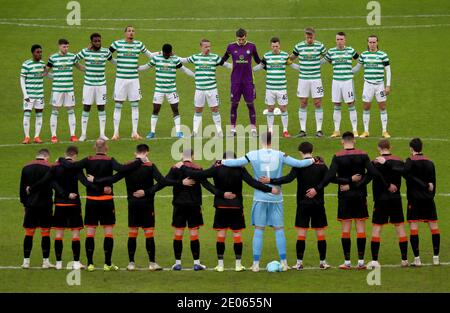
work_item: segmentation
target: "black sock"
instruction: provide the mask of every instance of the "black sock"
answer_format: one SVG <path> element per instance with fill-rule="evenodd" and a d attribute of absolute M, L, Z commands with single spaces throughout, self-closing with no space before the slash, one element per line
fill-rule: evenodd
<path fill-rule="evenodd" d="M 199 260 L 200 256 L 200 246 L 199 239 L 195 239 L 197 240 L 192 240 L 191 239 L 190 244 L 192 255 L 194 260 Z"/>
<path fill-rule="evenodd" d="M 363 260 L 364 259 L 365 251 L 366 241 L 366 237 L 361 237 L 363 238 L 357 238 L 357 244 L 358 256 L 359 260 Z"/>
<path fill-rule="evenodd" d="M 241 242 L 235 242 L 233 246 L 234 247 L 235 257 L 238 260 L 240 260 L 242 256 L 243 247 L 243 243 Z"/>
<path fill-rule="evenodd" d="M 436 234 L 432 234 L 432 240 L 433 250 L 434 256 L 438 256 L 440 251 L 440 234 L 438 233 L 434 233 Z"/>
<path fill-rule="evenodd" d="M 343 249 L 344 254 L 344 258 L 346 261 L 350 261 L 351 243 L 351 239 L 349 238 L 341 238 L 341 241 Z"/>
<path fill-rule="evenodd" d="M 50 241 L 50 237 L 48 236 L 43 236 L 41 240 L 41 245 L 43 258 L 45 259 L 49 258 L 51 245 Z"/>
<path fill-rule="evenodd" d="M 154 237 L 148 237 L 150 238 L 146 238 L 146 248 L 149 259 L 150 262 L 154 263 L 155 261 L 155 244 Z"/>
<path fill-rule="evenodd" d="M 111 237 L 104 237 L 104 250 L 105 260 L 105 264 L 109 266 L 112 264 L 111 257 L 112 259 L 112 254 L 114 243 L 114 239 Z"/>
<path fill-rule="evenodd" d="M 303 260 L 304 253 L 306 245 L 305 246 L 305 241 L 304 239 L 302 240 L 297 239 L 296 246 L 297 260 Z"/>
<path fill-rule="evenodd" d="M 23 246 L 24 254 L 24 258 L 30 258 L 32 248 L 33 244 L 33 236 L 27 236 L 27 234 L 24 238 Z"/>
<path fill-rule="evenodd" d="M 62 259 L 63 243 L 62 238 L 60 239 L 55 239 L 54 243 L 55 253 L 56 261 L 61 261 Z"/>
<path fill-rule="evenodd" d="M 326 257 L 327 243 L 325 239 L 321 240 L 318 240 L 317 245 L 317 246 L 319 253 L 320 260 L 322 261 L 326 259 Z"/>
<path fill-rule="evenodd" d="M 127 245 L 129 258 L 129 262 L 134 262 L 135 260 L 135 254 L 137 242 L 137 238 L 135 237 L 128 237 L 128 241 Z"/>
<path fill-rule="evenodd" d="M 405 239 L 401 241 L 399 241 L 399 245 L 401 253 L 401 259 L 403 260 L 407 260 L 407 250 L 408 242 L 406 236 Z"/>
<path fill-rule="evenodd" d="M 372 238 L 371 244 L 371 248 L 372 260 L 374 261 L 378 261 L 378 257 L 380 245 L 379 239 L 374 241 Z"/>
<path fill-rule="evenodd" d="M 93 257 L 95 246 L 95 242 L 94 237 L 86 237 L 85 243 L 85 247 L 87 259 L 88 265 L 93 264 Z"/>
<path fill-rule="evenodd" d="M 410 237 L 411 248 L 412 248 L 414 256 L 417 257 L 419 256 L 419 238 L 418 234 L 411 234 Z"/>
<path fill-rule="evenodd" d="M 223 258 L 225 250 L 225 244 L 222 240 L 221 242 L 217 241 L 216 244 L 216 246 L 217 256 L 219 260 L 223 260 Z"/>
<path fill-rule="evenodd" d="M 183 244 L 182 240 L 178 240 L 174 239 L 173 241 L 174 255 L 176 260 L 181 260 L 181 257 L 183 248 Z"/>
<path fill-rule="evenodd" d="M 72 240 L 72 247 L 73 257 L 74 261 L 79 261 L 80 255 L 80 251 L 81 247 L 79 239 L 77 240 Z"/>

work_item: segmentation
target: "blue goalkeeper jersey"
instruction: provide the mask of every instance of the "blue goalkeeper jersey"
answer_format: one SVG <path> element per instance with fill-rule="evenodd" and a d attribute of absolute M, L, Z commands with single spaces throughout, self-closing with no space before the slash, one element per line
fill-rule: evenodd
<path fill-rule="evenodd" d="M 306 167 L 311 165 L 314 163 L 314 159 L 299 160 L 291 157 L 278 150 L 268 149 L 260 149 L 248 153 L 243 157 L 236 159 L 227 159 L 222 161 L 222 164 L 226 166 L 233 167 L 243 166 L 249 163 L 253 166 L 254 178 L 258 180 L 260 177 L 265 176 L 271 178 L 278 178 L 282 176 L 283 168 L 284 164 L 294 167 Z M 275 195 L 271 193 L 266 193 L 255 189 L 254 194 L 253 201 L 264 202 L 282 202 L 283 198 L 282 193 Z"/>

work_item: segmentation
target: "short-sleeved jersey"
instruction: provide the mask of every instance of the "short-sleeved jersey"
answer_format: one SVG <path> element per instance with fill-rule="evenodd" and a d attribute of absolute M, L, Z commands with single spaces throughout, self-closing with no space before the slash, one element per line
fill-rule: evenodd
<path fill-rule="evenodd" d="M 188 62 L 195 65 L 195 84 L 197 90 L 211 90 L 217 88 L 216 73 L 216 68 L 220 63 L 222 59 L 216 54 L 210 53 L 206 55 L 200 53 L 191 56 L 187 58 Z"/>
<path fill-rule="evenodd" d="M 364 51 L 360 56 L 358 62 L 364 66 L 364 80 L 370 83 L 379 83 L 384 81 L 384 68 L 389 65 L 389 60 L 388 56 L 385 52 L 378 50 L 379 51 L 372 52 L 368 51 Z"/>
<path fill-rule="evenodd" d="M 321 75 L 320 66 L 321 68 L 320 59 L 326 55 L 327 51 L 323 43 L 316 41 L 309 45 L 306 41 L 303 41 L 294 46 L 293 53 L 294 55 L 298 56 L 300 69 L 299 72 L 299 79 L 320 79 Z"/>
<path fill-rule="evenodd" d="M 85 59 L 85 67 L 84 84 L 88 86 L 99 86 L 106 85 L 105 70 L 106 61 L 111 59 L 112 55 L 109 49 L 101 47 L 99 50 L 93 50 L 85 48 L 80 51 L 77 55 L 78 60 Z"/>
<path fill-rule="evenodd" d="M 156 71 L 155 92 L 166 93 L 176 92 L 176 74 L 177 68 L 182 67 L 181 59 L 177 56 L 173 55 L 166 59 L 163 55 L 157 55 L 152 58 L 148 63 L 149 66 L 154 67 Z"/>
<path fill-rule="evenodd" d="M 59 53 L 54 53 L 56 54 L 51 55 L 48 61 L 48 66 L 52 68 L 53 74 L 52 92 L 74 92 L 73 73 L 73 69 L 74 65 L 78 62 L 76 55 L 72 53 L 66 53 L 64 56 Z"/>
<path fill-rule="evenodd" d="M 325 55 L 325 59 L 331 63 L 333 67 L 333 80 L 337 80 L 344 81 L 349 80 L 353 78 L 352 67 L 352 59 L 358 59 L 358 54 L 356 50 L 351 47 L 344 47 L 342 50 L 335 47 L 328 50 L 327 54 Z"/>
<path fill-rule="evenodd" d="M 263 55 L 262 63 L 265 65 L 266 71 L 266 90 L 287 90 L 286 71 L 286 66 L 289 62 L 289 54 L 281 50 L 279 54 L 275 54 L 271 51 L 268 52 Z"/>
<path fill-rule="evenodd" d="M 116 78 L 127 79 L 134 79 L 139 78 L 138 71 L 138 63 L 139 55 L 147 52 L 148 50 L 142 42 L 135 40 L 131 42 L 127 42 L 126 40 L 115 40 L 111 45 L 109 49 L 112 52 L 117 51 L 117 63 Z"/>
<path fill-rule="evenodd" d="M 20 75 L 25 78 L 25 85 L 27 93 L 30 99 L 44 99 L 44 90 L 43 81 L 44 77 L 42 75 L 44 71 L 45 67 L 45 62 L 41 60 L 37 62 L 31 59 L 25 61 L 22 65 Z"/>

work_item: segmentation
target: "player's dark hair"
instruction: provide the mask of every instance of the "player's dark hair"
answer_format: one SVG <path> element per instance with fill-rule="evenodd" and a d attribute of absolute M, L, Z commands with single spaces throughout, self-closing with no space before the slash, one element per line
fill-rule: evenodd
<path fill-rule="evenodd" d="M 172 52 L 172 45 L 167 43 L 163 45 L 162 48 L 162 52 L 165 54 L 171 54 Z"/>
<path fill-rule="evenodd" d="M 49 157 L 50 153 L 48 149 L 44 148 L 39 150 L 38 149 L 37 156 L 40 156 Z"/>
<path fill-rule="evenodd" d="M 241 28 L 239 28 L 236 32 L 236 37 L 243 37 L 247 35 L 247 31 L 245 29 Z"/>
<path fill-rule="evenodd" d="M 270 40 L 271 43 L 278 43 L 276 42 L 280 43 L 280 41 L 279 37 L 272 37 Z"/>
<path fill-rule="evenodd" d="M 378 147 L 381 149 L 385 150 L 389 150 L 391 148 L 389 140 L 385 139 L 381 139 L 378 143 Z"/>
<path fill-rule="evenodd" d="M 226 151 L 225 153 L 224 151 L 223 158 L 224 159 L 235 159 L 236 157 L 236 156 L 235 152 L 231 151 Z"/>
<path fill-rule="evenodd" d="M 263 134 L 262 132 L 260 139 L 261 137 L 261 142 L 266 145 L 271 145 L 272 137 L 272 133 L 270 132 L 264 132 Z"/>
<path fill-rule="evenodd" d="M 31 53 L 35 53 L 33 52 L 38 49 L 42 49 L 42 48 L 39 44 L 35 44 L 31 46 Z"/>
<path fill-rule="evenodd" d="M 342 138 L 345 141 L 350 141 L 354 140 L 355 137 L 354 136 L 353 132 L 349 131 L 347 131 L 343 133 Z"/>
<path fill-rule="evenodd" d="M 298 150 L 304 154 L 309 154 L 313 152 L 313 144 L 309 142 L 303 142 L 299 145 Z"/>
<path fill-rule="evenodd" d="M 127 32 L 128 28 L 132 27 L 133 28 L 135 27 L 131 25 L 129 25 L 125 27 L 124 32 Z"/>
<path fill-rule="evenodd" d="M 94 38 L 101 38 L 101 35 L 98 33 L 93 33 L 90 35 L 90 39 L 92 42 Z"/>
<path fill-rule="evenodd" d="M 64 38 L 58 40 L 58 45 L 65 45 L 69 44 L 69 41 L 66 39 L 62 39 Z"/>
<path fill-rule="evenodd" d="M 346 36 L 345 32 L 339 32 L 335 35 L 344 36 L 345 37 Z"/>
<path fill-rule="evenodd" d="M 71 156 L 71 157 L 75 155 L 78 155 L 79 151 L 78 147 L 74 146 L 70 146 L 68 147 L 67 148 L 65 153 L 67 156 Z"/>
<path fill-rule="evenodd" d="M 136 146 L 136 152 L 139 153 L 144 153 L 149 152 L 149 146 L 146 144 L 140 144 Z"/>
<path fill-rule="evenodd" d="M 413 149 L 413 151 L 417 152 L 418 153 L 422 152 L 423 144 L 421 139 L 419 138 L 414 138 L 410 141 L 409 146 L 409 147 Z"/>
<path fill-rule="evenodd" d="M 202 40 L 201 38 L 200 45 L 201 45 L 206 42 L 210 42 L 210 40 L 205 38 L 203 38 Z"/>

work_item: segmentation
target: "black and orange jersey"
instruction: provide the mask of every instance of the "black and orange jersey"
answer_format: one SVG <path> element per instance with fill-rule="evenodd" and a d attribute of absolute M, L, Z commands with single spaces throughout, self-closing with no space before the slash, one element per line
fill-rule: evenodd
<path fill-rule="evenodd" d="M 434 163 L 427 157 L 422 154 L 417 154 L 406 159 L 403 174 L 406 180 L 407 192 L 407 196 L 408 200 L 429 199 L 433 199 L 435 195 L 436 185 L 436 176 Z M 433 191 L 429 191 L 428 186 L 429 183 L 433 183 L 434 187 Z"/>
<path fill-rule="evenodd" d="M 27 195 L 26 188 L 31 186 L 41 180 L 49 172 L 51 168 L 51 164 L 43 159 L 36 159 L 23 167 L 21 174 L 20 185 L 20 191 L 19 191 L 21 203 L 26 207 L 45 207 L 52 206 L 53 191 L 51 186 L 47 185 L 42 188 L 31 193 Z"/>
<path fill-rule="evenodd" d="M 398 157 L 391 154 L 383 154 L 382 157 L 387 161 L 383 164 L 376 162 L 376 160 L 372 161 L 374 166 L 384 179 L 386 183 L 395 185 L 397 187 L 397 191 L 393 193 L 389 192 L 385 187 L 384 182 L 378 177 L 373 177 L 372 188 L 374 202 L 401 198 L 401 191 L 400 193 L 402 178 L 402 174 L 394 169 L 399 168 L 403 168 L 404 162 Z"/>

